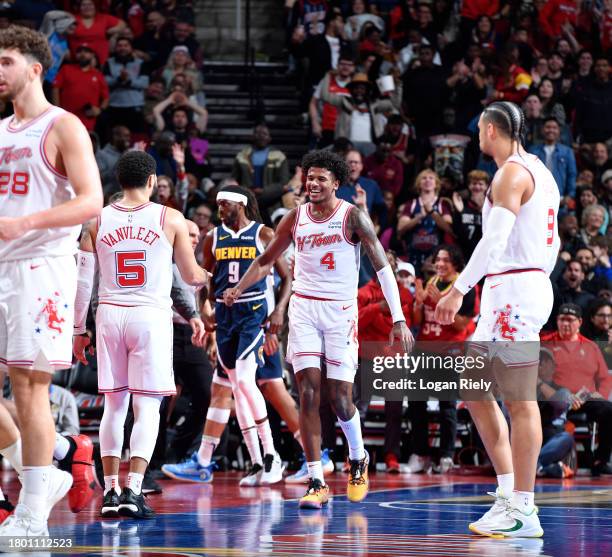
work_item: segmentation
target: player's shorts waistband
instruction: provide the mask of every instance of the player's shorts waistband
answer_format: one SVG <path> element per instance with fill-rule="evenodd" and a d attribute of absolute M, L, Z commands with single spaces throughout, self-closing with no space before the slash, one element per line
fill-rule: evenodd
<path fill-rule="evenodd" d="M 265 298 L 265 293 L 258 293 L 256 294 L 251 296 L 245 297 L 241 297 L 235 300 L 234 303 L 247 303 L 252 301 L 259 300 Z M 217 298 L 215 299 L 216 303 L 224 304 L 224 302 L 223 298 Z"/>
<path fill-rule="evenodd" d="M 541 269 L 537 268 L 525 268 L 521 269 L 513 269 L 499 273 L 487 274 L 486 277 L 487 278 L 499 276 L 529 272 L 540 272 L 544 273 L 545 272 Z"/>
<path fill-rule="evenodd" d="M 319 301 L 341 302 L 345 301 L 349 301 L 351 300 L 347 299 L 342 300 L 325 298 L 302 294 L 298 292 L 293 292 L 293 295 L 300 298 Z"/>

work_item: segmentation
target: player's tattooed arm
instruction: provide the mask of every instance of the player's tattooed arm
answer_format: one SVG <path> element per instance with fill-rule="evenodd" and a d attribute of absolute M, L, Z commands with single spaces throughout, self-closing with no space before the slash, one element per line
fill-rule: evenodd
<path fill-rule="evenodd" d="M 292 233 L 295 222 L 297 212 L 294 208 L 288 214 L 283 217 L 278 225 L 273 237 L 263 253 L 255 259 L 236 287 L 228 289 L 224 292 L 224 302 L 230 307 L 234 302 L 248 287 L 262 279 L 269 273 L 274 263 L 286 250 L 291 244 L 293 237 Z"/>
<path fill-rule="evenodd" d="M 367 213 L 357 207 L 353 207 L 349 214 L 347 224 L 347 237 L 353 241 L 360 241 L 366 253 L 374 268 L 377 272 L 389 264 L 383 248 L 378 239 L 374 228 L 374 224 Z"/>
<path fill-rule="evenodd" d="M 268 319 L 269 329 L 270 334 L 276 334 L 282 328 L 287 307 L 291 294 L 292 278 L 290 270 L 284 256 L 282 255 L 275 260 L 274 267 L 281 280 L 278 298 L 274 309 Z M 274 236 L 274 231 L 268 227 L 263 227 L 260 233 L 260 238 L 266 247 L 272 240 Z"/>

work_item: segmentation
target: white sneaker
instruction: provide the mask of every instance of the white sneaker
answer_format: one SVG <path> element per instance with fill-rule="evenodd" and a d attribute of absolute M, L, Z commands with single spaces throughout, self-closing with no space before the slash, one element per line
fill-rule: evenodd
<path fill-rule="evenodd" d="M 253 487 L 261 485 L 261 477 L 263 473 L 263 467 L 259 464 L 254 464 L 249 470 L 245 476 L 239 481 L 239 486 L 244 487 Z"/>
<path fill-rule="evenodd" d="M 490 522 L 496 523 L 504 516 L 510 504 L 510 499 L 506 497 L 500 487 L 497 487 L 496 492 L 487 492 L 487 494 L 496 498 L 491 508 L 479 519 L 469 525 L 469 529 L 477 533 L 481 530 L 486 529 Z"/>
<path fill-rule="evenodd" d="M 270 485 L 281 481 L 284 468 L 278 452 L 274 454 L 266 454 L 263 459 L 264 465 L 263 472 L 261 476 L 261 485 Z"/>
<path fill-rule="evenodd" d="M 435 466 L 435 471 L 440 474 L 446 474 L 450 472 L 454 469 L 454 463 L 452 458 L 448 457 L 441 457 L 439 464 L 436 468 Z"/>
<path fill-rule="evenodd" d="M 14 513 L 5 520 L 0 527 L 0 536 L 16 537 L 21 536 L 40 536 L 49 537 L 46 516 L 40 513 L 36 513 L 20 502 L 16 507 Z"/>
<path fill-rule="evenodd" d="M 430 457 L 424 457 L 417 455 L 413 453 L 410 457 L 407 466 L 407 471 L 410 473 L 416 473 L 427 472 L 430 467 L 431 461 Z"/>
<path fill-rule="evenodd" d="M 470 530 L 478 534 L 494 538 L 539 538 L 543 536 L 543 530 L 540 524 L 537 512 L 537 507 L 535 507 L 528 513 L 524 513 L 518 509 L 508 505 L 506 512 L 499 516 L 497 520 L 491 520 L 488 524 L 483 527 L 476 529 L 470 525 Z"/>
<path fill-rule="evenodd" d="M 52 465 L 50 468 L 49 477 L 48 492 L 46 504 L 46 511 L 45 518 L 48 518 L 49 514 L 54 506 L 66 495 L 72 486 L 73 482 L 73 478 L 70 473 L 60 470 Z M 19 496 L 18 501 L 19 504 L 23 503 L 24 489 L 22 486 Z M 23 480 L 20 476 L 20 481 L 23 486 Z"/>

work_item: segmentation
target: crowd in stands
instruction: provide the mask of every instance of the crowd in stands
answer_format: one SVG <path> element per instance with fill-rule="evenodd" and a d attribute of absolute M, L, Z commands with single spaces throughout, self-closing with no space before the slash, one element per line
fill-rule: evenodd
<path fill-rule="evenodd" d="M 303 119 L 311 129 L 309 148 L 330 149 L 344 156 L 351 169 L 349 181 L 339 187 L 338 196 L 367 210 L 397 271 L 406 318 L 420 337 L 436 338 L 436 329 L 428 319 L 432 307 L 468 260 L 482 234 L 481 210 L 496 167 L 479 153 L 477 122 L 483 107 L 498 99 L 520 104 L 526 116 L 524 147 L 544 162 L 556 179 L 562 198 L 558 225 L 562 246 L 552 277 L 556 303 L 543 335 L 551 344 L 542 354 L 541 398 L 556 401 L 552 411 L 542 411 L 549 449 L 541 458 L 541 472 L 564 476 L 565 421 L 580 412 L 599 424 L 599 449 L 592 462 L 593 474 L 610 473 L 612 413 L 610 364 L 612 360 L 612 267 L 609 254 L 612 240 L 612 81 L 610 71 L 612 51 L 612 1 L 605 0 L 285 0 L 285 22 L 290 75 L 296 80 Z M 208 120 L 203 83 L 204 46 L 195 39 L 195 13 L 189 0 L 45 2 L 8 0 L 0 6 L 0 28 L 16 21 L 40 27 L 49 39 L 55 62 L 44 83 L 50 99 L 79 116 L 91 134 L 107 200 L 119 190 L 113 170 L 120 155 L 131 147 L 146 149 L 156 159 L 159 178 L 158 201 L 181 210 L 199 226 L 202 238 L 215 222 L 214 192 L 206 133 Z M 269 225 L 305 199 L 301 169 L 292 166 L 263 120 L 253 131 L 252 145 L 237 149 L 232 173 L 223 180 L 253 189 L 264 219 Z M 391 320 L 366 257 L 360 269 L 360 340 L 377 340 Z M 425 405 L 411 404 L 410 420 L 424 436 L 414 439 L 410 470 L 425 470 L 430 458 Z M 440 405 L 442 437 L 437 470 L 446 471 L 452 467 L 457 421 L 455 407 Z M 397 408 L 387 405 L 388 436 L 384 454 L 389 471 L 398 471 L 399 444 Z M 457 338 L 468 338 L 479 310 L 478 289 L 460 311 L 455 326 Z M 580 352 L 562 346 L 568 341 L 580 343 Z M 0 115 L 6 116 L 10 107 L 0 106 Z"/>

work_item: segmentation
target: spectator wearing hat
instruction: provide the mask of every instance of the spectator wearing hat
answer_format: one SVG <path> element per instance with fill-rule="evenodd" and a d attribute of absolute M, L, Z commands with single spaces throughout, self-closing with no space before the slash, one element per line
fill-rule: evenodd
<path fill-rule="evenodd" d="M 149 77 L 145 71 L 143 60 L 134 56 L 132 41 L 128 38 L 120 37 L 116 42 L 113 56 L 107 60 L 103 70 L 110 92 L 109 104 L 106 112 L 107 126 L 122 124 L 128 127 L 132 133 L 141 134 L 145 131 L 144 110 L 144 93 L 149 83 Z"/>
<path fill-rule="evenodd" d="M 397 279 L 399 284 L 405 288 L 414 296 L 416 289 L 416 274 L 414 266 L 410 263 L 397 258 Z"/>
<path fill-rule="evenodd" d="M 558 186 L 561 197 L 562 214 L 573 208 L 576 194 L 576 180 L 577 172 L 575 156 L 571 148 L 559 142 L 561 130 L 559 123 L 554 117 L 544 119 L 543 130 L 544 143 L 532 146 L 529 151 L 540 159 L 552 173 Z"/>
<path fill-rule="evenodd" d="M 89 132 L 94 130 L 98 116 L 108 106 L 109 98 L 109 90 L 103 75 L 95 66 L 95 52 L 88 44 L 81 44 L 76 51 L 76 64 L 64 64 L 57 75 L 53 85 L 52 94 L 53 103 L 78 116 Z"/>
<path fill-rule="evenodd" d="M 612 387 L 612 378 L 598 345 L 579 333 L 583 314 L 581 307 L 575 304 L 562 304 L 557 315 L 557 330 L 553 333 L 543 336 L 542 340 L 547 348 L 552 351 L 555 362 L 553 381 L 555 385 L 567 389 L 571 394 L 572 411 L 568 416 L 570 420 L 574 412 L 579 411 L 586 414 L 589 420 L 597 422 L 599 430 L 599 445 L 595 452 L 591 475 L 612 474 L 612 468 L 609 463 L 612 447 L 612 402 L 608 401 Z"/>
<path fill-rule="evenodd" d="M 373 87 L 366 74 L 356 73 L 347 87 L 350 93 L 349 97 L 331 94 L 328 98 L 329 102 L 339 108 L 335 134 L 336 138 L 345 137 L 349 139 L 353 145 L 362 155 L 367 156 L 376 151 L 375 140 L 382 135 L 384 130 L 384 124 L 378 115 L 396 112 L 398 108 L 389 99 L 372 100 Z"/>
<path fill-rule="evenodd" d="M 347 87 L 355 70 L 355 65 L 351 53 L 343 50 L 340 54 L 337 70 L 330 70 L 316 87 L 310 102 L 309 111 L 312 133 L 317 140 L 317 147 L 322 148 L 332 144 L 334 140 L 338 111 L 338 107 L 329 102 L 329 95 L 338 95 L 348 97 L 350 93 Z"/>
<path fill-rule="evenodd" d="M 79 12 L 76 16 L 76 27 L 73 34 L 69 38 L 69 42 L 71 51 L 75 56 L 79 46 L 85 43 L 89 45 L 95 53 L 101 68 L 109 57 L 110 47 L 110 41 L 127 28 L 126 23 L 122 20 L 109 14 L 101 13 L 97 13 L 95 4 L 93 0 L 81 0 L 79 6 Z"/>

